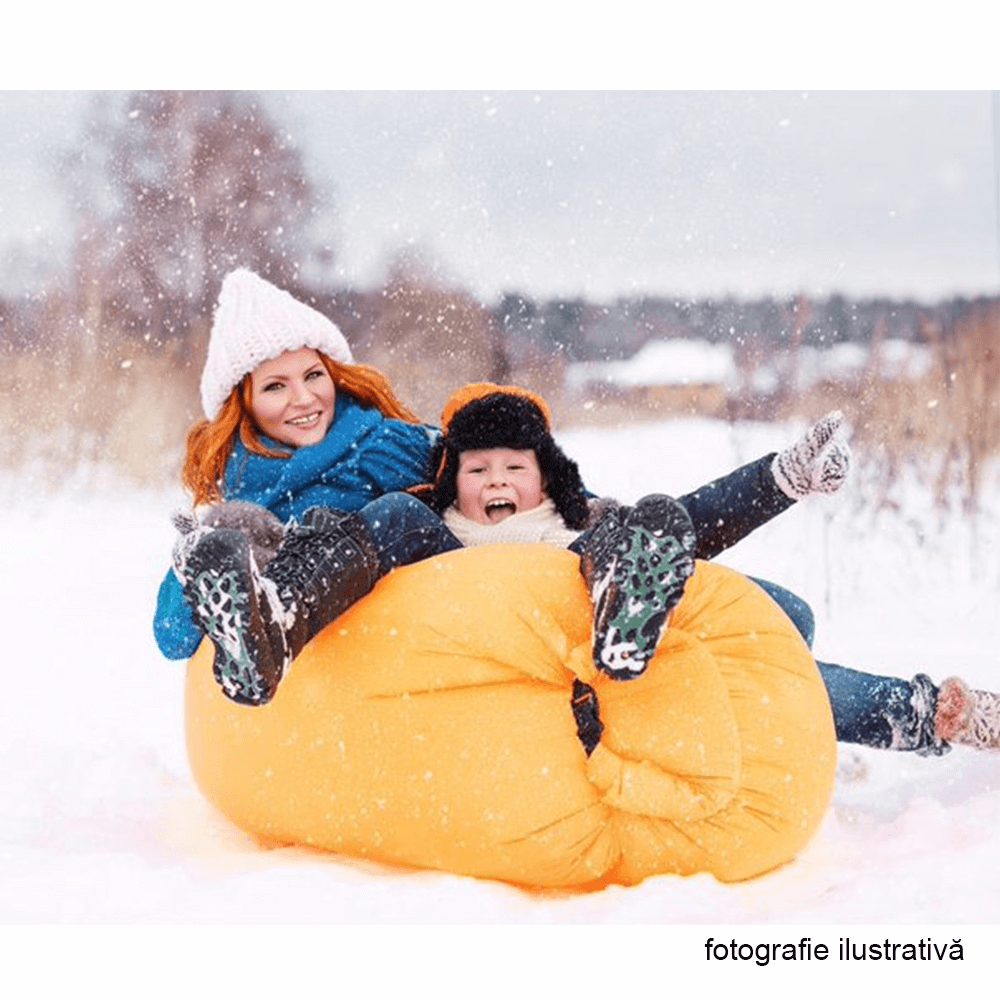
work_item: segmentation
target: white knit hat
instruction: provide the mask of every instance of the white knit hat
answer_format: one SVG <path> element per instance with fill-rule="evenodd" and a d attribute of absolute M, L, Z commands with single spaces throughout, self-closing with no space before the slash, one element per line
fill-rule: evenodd
<path fill-rule="evenodd" d="M 247 269 L 238 269 L 229 273 L 223 281 L 214 317 L 201 384 L 202 405 L 207 418 L 214 419 L 234 386 L 261 363 L 289 351 L 307 347 L 315 349 L 342 363 L 352 363 L 351 349 L 339 328 L 328 318 Z"/>

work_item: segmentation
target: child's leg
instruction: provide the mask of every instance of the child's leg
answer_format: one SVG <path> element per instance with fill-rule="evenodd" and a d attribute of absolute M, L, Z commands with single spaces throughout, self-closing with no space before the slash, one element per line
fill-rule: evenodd
<path fill-rule="evenodd" d="M 615 679 L 627 679 L 640 675 L 655 651 L 668 614 L 681 598 L 685 582 L 694 570 L 693 553 L 696 541 L 692 523 L 684 507 L 667 495 L 651 495 L 640 500 L 633 508 L 620 507 L 607 510 L 593 530 L 572 546 L 581 553 L 581 570 L 594 603 L 594 632 L 593 655 L 596 667 Z"/>
<path fill-rule="evenodd" d="M 806 601 L 784 588 L 769 581 L 753 577 L 749 577 L 779 605 L 795 626 L 811 649 L 815 632 L 815 620 L 811 608 Z"/>
<path fill-rule="evenodd" d="M 898 677 L 880 676 L 849 669 L 838 665 L 816 661 L 828 693 L 838 741 L 889 750 L 914 751 L 923 756 L 945 754 L 950 749 L 947 743 L 936 734 L 935 724 L 938 690 L 927 675 L 918 674 L 910 682 Z"/>
<path fill-rule="evenodd" d="M 923 755 L 945 753 L 950 748 L 934 734 L 934 719 L 937 691 L 927 676 L 918 675 L 910 682 L 901 678 L 872 675 L 840 666 L 816 661 L 828 693 L 838 741 L 885 749 L 914 750 Z M 786 589 L 769 581 L 751 577 L 782 608 L 811 648 L 816 625 L 811 608 L 804 600 Z"/>
<path fill-rule="evenodd" d="M 886 749 L 915 751 L 920 755 L 940 755 L 949 752 L 949 743 L 957 743 L 988 750 L 1000 749 L 1000 695 L 985 691 L 971 690 L 959 678 L 949 678 L 937 688 L 925 674 L 918 674 L 912 680 L 869 674 L 833 664 L 816 661 L 828 692 L 838 741 Z M 814 632 L 814 618 L 809 605 L 795 594 L 769 581 L 753 578 L 782 607 L 811 648 Z"/>

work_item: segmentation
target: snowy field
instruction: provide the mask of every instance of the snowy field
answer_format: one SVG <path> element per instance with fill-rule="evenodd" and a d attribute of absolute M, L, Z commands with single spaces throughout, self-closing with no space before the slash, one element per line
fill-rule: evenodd
<path fill-rule="evenodd" d="M 302 848 L 265 850 L 213 811 L 196 789 L 186 763 L 182 724 L 183 667 L 159 656 L 149 625 L 173 536 L 167 514 L 183 500 L 179 490 L 144 494 L 91 475 L 51 493 L 27 475 L 0 479 L 0 584 L 7 627 L 0 711 L 0 915 L 8 957 L 26 965 L 73 926 L 77 962 L 118 945 L 75 925 L 128 925 L 156 930 L 139 938 L 157 969 L 137 973 L 154 990 L 179 950 L 213 956 L 260 947 L 251 927 L 228 938 L 206 925 L 345 925 L 335 933 L 312 930 L 322 948 L 392 949 L 395 956 L 435 949 L 479 956 L 472 931 L 432 925 L 497 925 L 491 973 L 477 965 L 471 990 L 481 996 L 511 985 L 510 949 L 528 955 L 550 940 L 567 956 L 551 981 L 572 989 L 594 934 L 612 950 L 646 949 L 653 932 L 660 958 L 705 971 L 705 936 L 770 940 L 811 934 L 835 947 L 838 935 L 855 931 L 880 940 L 879 924 L 940 944 L 961 936 L 969 959 L 1000 939 L 988 925 L 1000 924 L 1000 757 L 958 748 L 942 760 L 843 747 L 833 803 L 817 835 L 795 862 L 745 884 L 722 885 L 709 876 L 652 878 L 640 886 L 583 896 L 539 895 L 451 874 L 399 872 Z M 1000 687 L 1000 481 L 994 468 L 977 520 L 935 513 L 925 488 L 915 481 L 893 494 L 899 509 L 876 516 L 859 475 L 836 498 L 807 500 L 727 553 L 719 561 L 788 586 L 811 602 L 817 617 L 817 656 L 874 672 L 965 676 L 974 686 Z M 678 494 L 790 440 L 803 428 L 679 421 L 610 430 L 575 430 L 560 437 L 594 491 L 633 500 L 654 489 Z M 909 972 L 933 980 L 941 963 L 909 963 Z M 384 982 L 409 983 L 394 961 L 385 963 Z M 271 931 L 274 947 L 288 947 L 288 927 Z M 577 924 L 646 925 L 584 931 Z M 377 946 L 357 929 L 381 927 Z"/>

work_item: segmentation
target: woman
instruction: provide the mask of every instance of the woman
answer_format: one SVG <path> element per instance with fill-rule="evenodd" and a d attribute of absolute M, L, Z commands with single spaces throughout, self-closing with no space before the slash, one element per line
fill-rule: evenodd
<path fill-rule="evenodd" d="M 379 496 L 425 481 L 436 430 L 420 423 L 396 398 L 382 374 L 353 363 L 348 345 L 334 323 L 247 270 L 230 273 L 223 283 L 201 386 L 206 418 L 189 433 L 182 478 L 197 504 L 244 499 L 269 510 L 283 522 L 302 518 L 311 507 L 357 512 Z M 1000 700 L 986 692 L 971 692 L 955 678 L 938 689 L 922 674 L 911 682 L 834 667 L 824 673 L 840 740 L 936 754 L 948 751 L 947 738 L 993 749 L 1000 743 Z M 840 418 L 832 415 L 812 428 L 802 440 L 779 454 L 769 454 L 679 500 L 691 517 L 697 537 L 694 557 L 708 560 L 811 492 L 835 492 L 847 476 L 848 451 L 835 440 Z M 420 558 L 424 539 L 403 522 L 392 526 L 400 537 L 400 549 L 387 564 L 370 543 L 372 524 L 356 517 L 335 534 L 336 551 L 322 554 L 351 568 L 352 586 L 361 597 L 390 566 Z M 173 570 L 161 585 L 154 629 L 160 649 L 170 658 L 189 658 L 202 640 Z M 812 616 L 806 604 L 780 587 L 759 580 L 809 641 Z M 222 608 L 230 597 L 221 589 L 216 598 Z M 272 664 L 275 685 L 282 665 Z M 186 545 L 196 542 L 198 532 L 191 532 Z"/>
<path fill-rule="evenodd" d="M 385 377 L 375 369 L 354 364 L 344 336 L 330 320 L 247 270 L 230 273 L 223 283 L 201 382 L 201 398 L 206 418 L 195 424 L 188 436 L 181 478 L 197 506 L 225 500 L 245 500 L 273 512 L 284 524 L 317 504 L 352 511 L 386 492 L 402 489 L 423 478 L 436 430 L 423 424 L 397 399 Z M 153 631 L 160 650 L 170 659 L 190 658 L 203 637 L 183 599 L 179 581 L 171 570 L 160 587 Z"/>

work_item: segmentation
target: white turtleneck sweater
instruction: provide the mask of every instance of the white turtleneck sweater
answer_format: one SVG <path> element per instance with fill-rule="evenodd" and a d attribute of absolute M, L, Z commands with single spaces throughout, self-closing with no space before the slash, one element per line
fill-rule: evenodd
<path fill-rule="evenodd" d="M 575 540 L 580 533 L 567 528 L 551 499 L 546 497 L 539 506 L 527 511 L 519 512 L 495 524 L 482 524 L 465 517 L 453 505 L 443 512 L 443 519 L 446 525 L 466 547 L 487 544 L 512 543 L 544 543 L 565 548 Z"/>

